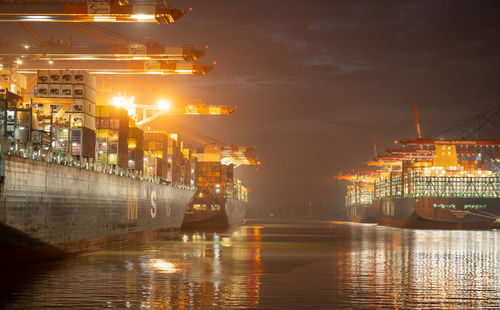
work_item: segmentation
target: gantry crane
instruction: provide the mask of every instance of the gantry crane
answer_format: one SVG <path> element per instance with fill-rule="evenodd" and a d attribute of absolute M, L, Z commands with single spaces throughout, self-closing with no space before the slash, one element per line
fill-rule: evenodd
<path fill-rule="evenodd" d="M 1 48 L 0 53 L 0 58 L 15 58 L 48 62 L 51 61 L 62 61 L 85 60 L 100 61 L 123 60 L 162 60 L 191 62 L 196 61 L 205 54 L 205 50 L 195 49 L 193 45 L 185 45 L 182 47 L 172 47 L 162 46 L 153 42 L 149 42 L 145 45 L 141 44 L 130 44 L 117 46 L 80 44 L 62 45 L 58 46 L 54 45 L 30 44 L 10 44 Z"/>
<path fill-rule="evenodd" d="M 155 22 L 161 24 L 170 24 L 181 18 L 190 11 L 179 8 L 171 8 L 169 5 L 159 1 L 154 4 L 130 4 L 128 0 L 101 0 L 97 1 L 89 0 L 60 1 L 62 0 L 38 1 L 34 0 L 30 1 L 0 0 L 0 22 L 24 21 L 41 22 Z"/>
<path fill-rule="evenodd" d="M 234 112 L 237 108 L 230 108 L 226 105 L 208 105 L 200 100 L 196 101 L 189 101 L 179 97 L 169 94 L 162 90 L 150 84 L 129 75 L 123 74 L 123 76 L 134 82 L 143 86 L 167 98 L 170 98 L 174 101 L 169 101 L 165 100 L 161 101 L 156 105 L 147 105 L 137 104 L 129 98 L 113 97 L 111 94 L 103 97 L 98 97 L 98 102 L 109 102 L 114 101 L 113 104 L 122 106 L 128 110 L 134 110 L 136 125 L 143 126 L 153 121 L 159 117 L 167 114 L 184 115 L 218 115 L 225 116 Z"/>
<path fill-rule="evenodd" d="M 93 74 L 103 75 L 124 74 L 148 74 L 167 75 L 176 74 L 203 75 L 211 71 L 213 67 L 197 63 L 173 63 L 165 61 L 154 61 L 142 60 L 123 62 L 118 62 L 102 64 L 97 65 L 91 62 L 79 61 L 74 61 L 68 64 L 59 62 L 40 64 L 31 61 L 19 60 L 18 63 L 17 73 L 23 73 L 36 74 L 38 70 L 83 70 Z"/>
<path fill-rule="evenodd" d="M 209 72 L 213 67 L 194 62 L 205 54 L 204 50 L 196 49 L 192 46 L 176 47 L 165 47 L 151 40 L 143 42 L 92 23 L 75 23 L 65 22 L 65 24 L 83 33 L 106 43 L 108 45 L 87 45 L 81 46 L 75 45 L 70 41 L 60 41 L 48 40 L 28 23 L 22 20 L 17 23 L 36 40 L 37 44 L 8 45 L 0 53 L 0 57 L 13 63 L 18 73 L 35 73 L 28 83 L 28 90 L 36 84 L 36 74 L 38 70 L 64 70 L 68 69 L 83 70 L 95 74 L 121 74 L 136 82 L 157 90 L 149 85 L 128 75 L 129 74 L 187 74 L 200 75 Z M 207 105 L 203 103 L 194 103 L 183 100 L 178 100 L 167 109 L 153 105 L 144 105 L 134 104 L 128 108 L 138 112 L 134 115 L 139 125 L 144 124 L 164 114 L 191 115 L 227 115 L 235 111 L 224 105 Z M 71 99 L 63 98 L 33 98 L 33 103 L 46 105 L 55 104 L 61 107 L 61 111 L 67 110 L 73 103 Z M 124 6 L 129 2 L 113 4 Z M 97 66 L 94 61 L 100 61 Z"/>
<path fill-rule="evenodd" d="M 88 35 L 107 43 L 107 46 L 74 46 L 70 41 L 62 44 L 53 44 L 27 23 L 21 21 L 20 24 L 39 44 L 32 46 L 28 44 L 9 46 L 5 47 L 0 53 L 2 60 L 9 66 L 15 66 L 20 73 L 36 73 L 35 69 L 46 69 L 59 70 L 66 69 L 83 70 L 96 74 L 185 74 L 202 75 L 211 71 L 212 67 L 196 61 L 205 54 L 204 50 L 196 49 L 192 46 L 178 47 L 166 47 L 150 40 L 144 43 L 113 31 L 93 24 L 67 24 Z M 95 65 L 95 61 L 110 61 Z M 124 60 L 124 62 L 115 63 L 116 60 Z"/>

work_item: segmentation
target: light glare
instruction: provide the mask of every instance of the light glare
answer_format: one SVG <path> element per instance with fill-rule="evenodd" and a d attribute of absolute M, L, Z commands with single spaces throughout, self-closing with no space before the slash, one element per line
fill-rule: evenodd
<path fill-rule="evenodd" d="M 171 108 L 171 104 L 167 100 L 161 99 L 163 100 L 159 100 L 157 104 L 157 107 L 162 110 L 169 110 Z"/>

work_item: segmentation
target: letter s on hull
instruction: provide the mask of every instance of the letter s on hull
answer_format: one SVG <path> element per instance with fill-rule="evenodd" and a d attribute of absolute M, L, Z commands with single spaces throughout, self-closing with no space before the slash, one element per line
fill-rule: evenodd
<path fill-rule="evenodd" d="M 157 210 L 157 206 L 156 202 L 157 198 L 157 194 L 156 191 L 152 191 L 151 196 L 151 217 L 154 218 L 156 217 Z"/>

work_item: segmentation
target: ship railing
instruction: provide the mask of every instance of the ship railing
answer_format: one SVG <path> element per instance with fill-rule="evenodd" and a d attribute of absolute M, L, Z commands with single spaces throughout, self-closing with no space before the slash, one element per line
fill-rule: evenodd
<path fill-rule="evenodd" d="M 0 156 L 3 157 L 6 155 L 46 162 L 54 164 L 67 166 L 75 168 L 94 171 L 117 176 L 127 177 L 133 179 L 149 181 L 149 182 L 182 189 L 196 190 L 195 186 L 172 182 L 167 179 L 151 174 L 146 174 L 141 171 L 123 167 L 113 164 L 100 162 L 85 158 L 79 161 L 70 159 L 67 153 L 50 148 L 36 147 L 32 142 L 22 143 L 18 140 L 10 139 L 7 137 L 1 137 L 0 150 Z"/>

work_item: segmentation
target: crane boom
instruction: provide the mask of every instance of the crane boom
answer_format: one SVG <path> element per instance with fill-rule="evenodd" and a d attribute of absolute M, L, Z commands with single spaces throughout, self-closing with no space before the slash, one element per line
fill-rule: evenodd
<path fill-rule="evenodd" d="M 206 53 L 202 50 L 195 49 L 192 45 L 186 45 L 182 47 L 174 47 L 160 46 L 153 43 L 149 45 L 130 44 L 106 45 L 76 45 L 72 43 L 71 46 L 64 46 L 47 45 L 43 44 L 31 45 L 11 44 L 5 47 L 0 50 L 0 58 L 17 57 L 21 57 L 30 60 L 40 60 L 44 61 L 55 60 L 93 60 L 97 61 L 102 60 L 158 60 L 181 61 L 196 61 Z"/>
<path fill-rule="evenodd" d="M 159 1 L 157 4 L 130 4 L 126 1 L 107 0 L 109 1 L 82 1 L 79 3 L 66 3 L 66 1 L 13 1 L 0 1 L 0 22 L 25 21 L 48 22 L 155 22 L 161 24 L 170 24 L 183 17 L 189 11 L 179 8 L 172 8 L 163 6 Z"/>
<path fill-rule="evenodd" d="M 373 132 L 371 134 L 373 147 L 374 153 L 374 158 L 377 158 L 378 156 L 378 154 L 377 149 L 375 136 Z"/>
<path fill-rule="evenodd" d="M 422 138 L 419 121 L 417 108 L 416 105 L 415 100 L 412 101 L 412 105 L 414 116 L 414 120 L 416 128 L 417 134 L 417 139 L 422 139 Z"/>
<path fill-rule="evenodd" d="M 166 61 L 156 61 L 140 60 L 126 61 L 98 64 L 97 66 L 94 62 L 76 61 L 59 61 L 52 64 L 45 62 L 25 60 L 18 67 L 17 72 L 22 73 L 37 73 L 38 70 L 84 70 L 94 74 L 103 74 L 107 75 L 118 74 L 152 74 L 165 75 L 176 74 L 199 75 L 203 75 L 211 71 L 213 67 L 197 63 L 174 63 Z M 81 59 L 84 60 L 91 60 L 89 59 Z"/>
<path fill-rule="evenodd" d="M 472 146 L 476 147 L 483 146 L 500 146 L 500 140 L 403 140 L 398 142 L 402 145 L 445 145 L 466 146 Z"/>
<path fill-rule="evenodd" d="M 37 42 L 42 43 L 46 41 L 46 39 L 37 31 L 27 23 L 25 22 L 17 22 L 22 28 L 34 38 Z"/>

